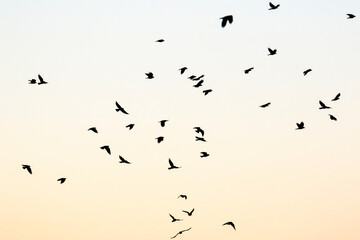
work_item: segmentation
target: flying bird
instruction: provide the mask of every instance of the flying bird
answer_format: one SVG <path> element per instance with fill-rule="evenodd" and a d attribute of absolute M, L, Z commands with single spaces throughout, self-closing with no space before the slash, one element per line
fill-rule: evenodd
<path fill-rule="evenodd" d="M 225 223 L 221 226 L 227 225 L 231 226 L 235 229 L 233 230 L 236 230 L 235 226 L 233 222 L 230 221 Z"/>
<path fill-rule="evenodd" d="M 94 133 L 98 133 L 97 129 L 95 128 L 97 127 L 92 127 L 87 130 L 89 131 L 93 131 Z"/>
<path fill-rule="evenodd" d="M 66 178 L 60 178 L 56 181 L 60 181 L 60 184 L 63 184 L 65 182 Z"/>
<path fill-rule="evenodd" d="M 100 149 L 105 150 L 106 150 L 106 151 L 110 156 L 111 154 L 110 147 L 107 145 L 103 145 L 105 146 L 100 147 Z"/>
<path fill-rule="evenodd" d="M 204 138 L 195 136 L 195 141 L 201 141 L 206 142 L 206 140 Z"/>
<path fill-rule="evenodd" d="M 340 99 L 340 95 L 342 94 L 338 93 L 335 97 L 335 98 L 330 101 L 336 101 Z"/>
<path fill-rule="evenodd" d="M 204 77 L 204 75 L 202 75 L 198 77 L 192 79 L 193 81 L 197 81 Z"/>
<path fill-rule="evenodd" d="M 351 14 L 347 14 L 348 18 L 346 19 L 351 19 L 357 17 L 355 15 Z"/>
<path fill-rule="evenodd" d="M 277 9 L 280 5 L 281 4 L 274 5 L 273 3 L 269 2 L 269 5 L 271 7 L 267 10 L 273 10 Z"/>
<path fill-rule="evenodd" d="M 30 165 L 22 165 L 22 168 L 27 170 L 31 175 L 32 173 L 32 171 Z"/>
<path fill-rule="evenodd" d="M 134 126 L 136 124 L 130 124 L 125 127 L 128 128 L 130 131 Z"/>
<path fill-rule="evenodd" d="M 43 84 L 47 84 L 48 83 L 44 81 L 40 74 L 38 74 L 38 77 L 40 81 L 38 84 L 39 85 Z"/>
<path fill-rule="evenodd" d="M 330 109 L 331 107 L 326 106 L 322 101 L 319 101 L 320 107 L 319 109 Z"/>
<path fill-rule="evenodd" d="M 331 120 L 337 121 L 337 118 L 330 114 L 329 115 Z"/>
<path fill-rule="evenodd" d="M 114 109 L 118 112 L 121 111 L 122 113 L 127 114 L 129 113 L 127 112 L 126 112 L 124 108 L 121 107 L 117 101 L 116 100 L 116 105 L 117 109 Z"/>
<path fill-rule="evenodd" d="M 188 79 L 192 80 L 197 77 L 194 75 L 190 75 L 192 76 L 188 77 Z"/>
<path fill-rule="evenodd" d="M 208 90 L 203 90 L 204 95 L 205 97 L 208 93 L 212 92 L 212 89 L 206 89 Z"/>
<path fill-rule="evenodd" d="M 183 210 L 183 212 L 188 214 L 188 216 L 192 216 L 192 215 L 194 211 L 194 207 L 190 212 Z"/>
<path fill-rule="evenodd" d="M 36 84 L 36 79 L 27 80 L 29 81 L 29 84 Z"/>
<path fill-rule="evenodd" d="M 311 73 L 312 69 L 308 69 L 304 71 L 303 74 L 305 77 L 310 71 Z"/>
<path fill-rule="evenodd" d="M 132 164 L 126 160 L 121 156 L 119 155 L 120 162 L 118 163 Z"/>
<path fill-rule="evenodd" d="M 164 127 L 166 122 L 170 120 L 162 120 L 160 121 L 159 122 L 162 128 L 163 127 Z"/>
<path fill-rule="evenodd" d="M 160 40 L 157 40 L 155 41 L 160 43 L 166 41 L 163 39 L 158 39 Z"/>
<path fill-rule="evenodd" d="M 200 133 L 203 137 L 204 135 L 204 130 L 199 127 L 195 127 L 192 129 L 195 129 L 195 132 L 198 133 Z"/>
<path fill-rule="evenodd" d="M 184 194 L 180 195 L 179 194 L 178 198 L 185 198 L 183 199 L 187 200 L 187 195 L 182 195 Z"/>
<path fill-rule="evenodd" d="M 255 68 L 253 67 L 250 68 L 243 71 L 245 72 L 243 73 L 247 74 Z"/>
<path fill-rule="evenodd" d="M 268 107 L 271 103 L 272 102 L 268 102 L 268 103 L 261 105 L 258 107 L 264 108 Z"/>
<path fill-rule="evenodd" d="M 200 157 L 202 158 L 210 156 L 207 152 L 201 152 L 201 156 Z"/>
<path fill-rule="evenodd" d="M 187 67 L 183 67 L 179 69 L 181 75 L 182 74 L 187 70 Z"/>
<path fill-rule="evenodd" d="M 200 82 L 196 82 L 198 83 L 192 86 L 196 88 L 197 88 L 201 86 L 203 85 L 201 84 L 205 81 L 203 80 L 198 81 Z"/>
<path fill-rule="evenodd" d="M 298 128 L 295 129 L 297 130 L 304 129 L 305 127 L 304 126 L 304 122 L 299 122 L 301 123 L 296 123 L 296 124 Z"/>
<path fill-rule="evenodd" d="M 180 168 L 182 167 L 178 167 L 174 165 L 170 158 L 169 159 L 169 163 L 170 167 L 168 168 L 169 170 L 174 169 Z"/>
<path fill-rule="evenodd" d="M 164 139 L 164 137 L 162 136 L 155 138 L 157 141 L 157 143 L 161 143 Z"/>
<path fill-rule="evenodd" d="M 186 231 L 188 231 L 192 228 L 190 226 L 190 228 L 183 230 L 179 231 L 175 236 L 171 237 L 171 239 L 175 238 L 177 235 L 181 234 Z"/>
<path fill-rule="evenodd" d="M 147 79 L 153 79 L 154 77 L 153 73 L 151 72 L 147 73 L 144 74 L 147 76 Z"/>
<path fill-rule="evenodd" d="M 172 222 L 181 221 L 184 219 L 178 219 L 173 216 L 170 214 L 169 214 L 172 219 Z"/>
<path fill-rule="evenodd" d="M 277 51 L 275 48 L 274 50 L 270 48 L 268 48 L 269 54 L 267 55 L 271 56 L 269 55 L 274 55 L 278 52 Z"/>
<path fill-rule="evenodd" d="M 233 20 L 233 16 L 232 15 L 228 15 L 228 16 L 221 17 L 220 19 L 222 19 L 221 26 L 224 28 L 226 25 L 228 21 L 230 25 L 231 23 L 232 25 Z"/>

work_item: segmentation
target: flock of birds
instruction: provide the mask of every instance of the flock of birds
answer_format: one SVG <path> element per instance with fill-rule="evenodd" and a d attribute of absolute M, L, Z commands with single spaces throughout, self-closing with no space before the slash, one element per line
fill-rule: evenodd
<path fill-rule="evenodd" d="M 192 75 L 187 78 L 197 83 L 192 87 L 197 88 L 201 87 L 204 82 L 203 77 L 205 76 L 203 75 L 198 76 Z M 195 136 L 195 141 L 199 141 L 206 142 L 204 137 L 205 131 L 200 127 L 194 127 L 195 132 L 202 136 Z M 231 24 L 233 23 L 233 15 L 228 15 L 221 18 L 221 27 L 225 27 L 228 23 Z M 47 83 L 39 73 L 38 77 L 39 81 L 35 79 L 28 80 L 30 84 L 35 84 L 42 85 Z M 115 111 L 120 112 L 127 115 L 129 114 L 118 102 L 115 102 Z M 177 169 L 182 168 L 175 165 L 169 157 L 169 165 L 168 170 Z M 172 239 L 182 234 L 187 231 L 191 230 L 191 227 L 180 231 L 170 238 Z M 223 223 L 222 226 L 231 226 L 235 231 L 236 229 L 235 224 L 231 221 Z M 105 150 L 111 156 L 111 150 L 109 145 L 105 145 L 100 147 L 100 149 Z M 276 5 L 270 2 L 269 3 L 270 8 L 267 10 L 275 10 L 279 8 L 280 4 Z M 119 155 L 119 163 L 128 164 L 132 164 L 123 157 Z M 332 109 L 320 100 L 319 102 L 320 106 L 319 109 Z M 276 55 L 277 53 L 277 49 L 268 48 L 269 56 Z M 301 123 L 296 123 L 297 127 L 295 130 L 300 130 L 305 128 L 304 122 L 299 122 Z M 155 75 L 151 72 L 147 72 L 149 73 L 145 73 L 147 79 L 153 79 Z M 30 166 L 23 164 L 22 168 L 27 170 L 32 175 L 32 170 Z M 176 222 L 184 220 L 180 219 L 174 217 L 173 215 L 169 214 L 171 218 L 171 222 Z M 193 214 L 195 209 L 194 208 L 190 211 L 183 210 L 182 212 L 186 213 L 189 217 Z M 165 140 L 163 136 L 160 136 L 154 139 L 157 141 L 155 142 L 160 143 Z M 166 123 L 170 120 L 160 120 L 159 122 L 161 127 L 165 127 Z M 199 157 L 204 158 L 210 156 L 207 152 L 201 152 Z M 189 68 L 183 67 L 179 69 L 181 76 Z M 93 132 L 97 134 L 98 132 L 97 127 L 92 127 L 87 130 Z M 211 89 L 204 89 L 203 92 L 205 96 L 214 90 Z M 262 108 L 266 108 L 270 106 L 271 102 L 268 102 L 258 107 Z M 245 70 L 244 71 L 245 74 L 249 74 L 255 68 L 252 67 Z M 340 92 L 330 101 L 336 101 L 340 99 Z M 129 124 L 124 126 L 130 130 L 134 128 L 135 124 Z M 308 69 L 303 72 L 304 77 L 305 76 L 310 73 L 313 69 Z M 66 178 L 60 178 L 56 180 L 63 184 L 66 180 Z M 349 20 L 357 17 L 352 14 L 347 14 Z M 187 199 L 187 195 L 182 194 L 177 198 Z M 333 121 L 337 121 L 336 117 L 330 114 L 328 114 Z M 161 43 L 165 41 L 164 39 L 160 39 L 155 42 Z"/>

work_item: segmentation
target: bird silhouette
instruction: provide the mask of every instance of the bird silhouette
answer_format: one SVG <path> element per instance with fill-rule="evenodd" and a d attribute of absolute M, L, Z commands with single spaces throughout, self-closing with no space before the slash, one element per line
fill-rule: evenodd
<path fill-rule="evenodd" d="M 172 222 L 181 221 L 184 219 L 178 219 L 173 216 L 170 214 L 169 214 L 172 219 Z"/>
<path fill-rule="evenodd" d="M 274 5 L 273 3 L 269 2 L 269 5 L 271 7 L 267 10 L 273 10 L 277 9 L 280 5 L 281 4 Z"/>
<path fill-rule="evenodd" d="M 44 81 L 40 74 L 38 74 L 38 77 L 40 81 L 38 84 L 39 85 L 46 84 L 48 83 Z"/>
<path fill-rule="evenodd" d="M 66 178 L 60 178 L 56 181 L 60 181 L 60 184 L 63 184 L 65 182 Z"/>
<path fill-rule="evenodd" d="M 32 174 L 32 170 L 30 166 L 31 165 L 22 165 L 22 168 L 27 170 L 30 174 Z"/>
<path fill-rule="evenodd" d="M 97 129 L 95 128 L 97 127 L 92 127 L 87 130 L 89 131 L 93 131 L 94 133 L 98 133 Z"/>
<path fill-rule="evenodd" d="M 312 69 L 308 69 L 304 71 L 303 74 L 305 77 L 310 71 L 311 73 Z"/>
<path fill-rule="evenodd" d="M 120 162 L 118 163 L 132 164 L 130 162 L 125 159 L 121 156 L 119 155 Z"/>
<path fill-rule="evenodd" d="M 36 84 L 36 79 L 27 80 L 29 81 L 29 84 Z"/>
<path fill-rule="evenodd" d="M 205 96 L 211 92 L 212 92 L 212 89 L 206 89 L 208 90 L 203 90 L 204 96 Z"/>
<path fill-rule="evenodd" d="M 197 77 L 194 75 L 192 75 L 188 77 L 188 79 L 192 80 Z"/>
<path fill-rule="evenodd" d="M 296 123 L 297 127 L 296 130 L 304 129 L 305 127 L 304 126 L 304 122 L 299 122 L 301 123 Z"/>
<path fill-rule="evenodd" d="M 221 226 L 227 225 L 231 226 L 235 229 L 233 230 L 236 230 L 235 226 L 233 222 L 230 221 L 225 223 Z"/>
<path fill-rule="evenodd" d="M 319 101 L 320 107 L 319 109 L 330 109 L 331 107 L 326 106 L 322 101 Z"/>
<path fill-rule="evenodd" d="M 210 156 L 207 152 L 201 152 L 201 156 L 200 157 L 202 158 Z"/>
<path fill-rule="evenodd" d="M 170 238 L 172 239 L 179 235 L 180 234 L 181 234 L 186 231 L 188 231 L 192 228 L 190 226 L 190 228 L 183 230 L 180 231 L 174 236 Z"/>
<path fill-rule="evenodd" d="M 121 107 L 117 101 L 116 100 L 116 104 L 115 102 L 117 109 L 114 109 L 118 112 L 121 111 L 122 113 L 127 114 L 129 113 L 127 112 L 126 112 L 124 108 Z"/>
<path fill-rule="evenodd" d="M 228 15 L 228 16 L 221 17 L 220 19 L 222 19 L 221 26 L 224 28 L 226 25 L 228 21 L 230 25 L 231 23 L 232 25 L 233 20 L 233 16 L 232 15 Z"/>
<path fill-rule="evenodd" d="M 255 68 L 253 67 L 250 68 L 243 71 L 245 72 L 243 73 L 247 74 Z"/>
<path fill-rule="evenodd" d="M 174 169 L 180 168 L 182 167 L 175 166 L 169 157 L 169 163 L 170 167 L 168 168 L 169 170 Z"/>
<path fill-rule="evenodd" d="M 206 140 L 204 138 L 195 136 L 195 141 L 201 141 L 206 142 Z"/>
<path fill-rule="evenodd" d="M 330 114 L 329 115 L 331 120 L 337 121 L 337 118 Z"/>
<path fill-rule="evenodd" d="M 155 41 L 160 43 L 166 41 L 163 39 L 158 39 L 160 40 L 157 40 Z"/>
<path fill-rule="evenodd" d="M 340 95 L 342 94 L 338 93 L 335 97 L 336 98 L 334 98 L 330 101 L 336 101 L 340 99 Z"/>
<path fill-rule="evenodd" d="M 348 18 L 346 19 L 351 19 L 357 17 L 353 14 L 347 14 Z"/>
<path fill-rule="evenodd" d="M 128 128 L 130 131 L 134 126 L 136 124 L 130 124 L 125 127 Z"/>
<path fill-rule="evenodd" d="M 166 122 L 170 120 L 162 120 L 160 121 L 159 122 L 162 128 L 163 127 L 164 127 Z"/>
<path fill-rule="evenodd" d="M 194 207 L 190 212 L 183 210 L 183 212 L 188 214 L 188 216 L 192 216 L 192 215 L 194 211 Z"/>
<path fill-rule="evenodd" d="M 187 200 L 187 195 L 184 195 L 182 194 L 177 197 L 179 198 L 185 198 L 183 199 Z"/>
<path fill-rule="evenodd" d="M 201 84 L 205 81 L 203 80 L 199 80 L 201 81 L 197 82 L 197 84 L 193 85 L 193 87 L 198 88 L 201 86 L 203 85 Z"/>
<path fill-rule="evenodd" d="M 274 55 L 278 52 L 277 51 L 275 48 L 274 50 L 270 48 L 268 48 L 269 54 L 267 55 Z"/>
<path fill-rule="evenodd" d="M 155 138 L 157 141 L 157 143 L 161 143 L 164 139 L 164 137 L 162 136 Z"/>
<path fill-rule="evenodd" d="M 192 79 L 193 81 L 197 81 L 204 77 L 204 75 L 202 75 L 198 77 Z"/>
<path fill-rule="evenodd" d="M 105 146 L 100 147 L 100 149 L 105 150 L 106 150 L 106 151 L 110 156 L 111 154 L 110 147 L 107 145 L 103 145 Z"/>
<path fill-rule="evenodd" d="M 154 77 L 153 73 L 151 72 L 147 73 L 144 74 L 147 76 L 147 79 L 153 79 Z"/>
<path fill-rule="evenodd" d="M 199 127 L 195 127 L 192 129 L 195 129 L 195 132 L 198 133 L 200 133 L 203 137 L 204 135 L 204 130 Z"/>
<path fill-rule="evenodd" d="M 183 67 L 179 69 L 181 75 L 182 74 L 187 70 L 187 67 Z"/>
<path fill-rule="evenodd" d="M 268 102 L 268 103 L 261 105 L 258 107 L 264 108 L 268 107 L 271 103 L 272 102 Z"/>

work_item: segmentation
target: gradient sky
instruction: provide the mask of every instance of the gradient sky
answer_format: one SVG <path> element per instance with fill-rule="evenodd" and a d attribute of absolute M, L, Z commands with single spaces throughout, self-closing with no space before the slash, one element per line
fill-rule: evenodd
<path fill-rule="evenodd" d="M 360 109 L 360 71 L 359 64 L 360 42 L 360 1 L 353 0 L 281 1 L 279 10 L 268 11 L 268 1 L 127 0 L 76 0 L 31 0 L 0 0 L 0 63 L 1 69 L 0 110 L 0 239 L 71 240 L 168 239 L 182 229 L 193 228 L 175 239 L 318 240 L 360 240 Z M 197 90 L 187 76 L 205 74 L 204 86 Z M 194 126 L 201 126 L 205 131 L 206 143 L 195 141 Z M 219 18 L 230 14 L 234 15 L 234 23 L 221 29 Z M 48 85 L 28 85 L 28 79 L 36 78 L 41 73 Z M 125 115 L 115 111 L 116 100 L 131 114 Z M 183 168 L 168 171 L 168 158 Z M 113 153 L 110 157 L 100 147 L 109 144 Z M 185 220 L 171 224 L 169 213 Z M 305 121 L 305 130 L 295 130 L 296 122 Z M 119 164 L 118 154 L 124 157 L 133 165 Z M 278 55 L 268 56 L 267 47 L 278 49 Z M 33 171 L 32 176 L 20 167 L 29 163 Z M 333 109 L 319 110 L 319 99 Z M 221 224 L 233 220 L 238 231 Z M 189 218 L 181 211 L 195 209 L 193 216 Z M 157 122 L 162 119 L 170 119 L 164 129 Z M 145 72 L 154 72 L 155 79 L 145 79 Z M 97 126 L 99 134 L 88 132 L 87 128 Z M 341 99 L 336 102 L 329 101 L 340 91 Z M 158 145 L 154 139 L 164 135 L 165 141 Z M 65 176 L 67 180 L 62 186 L 55 180 Z M 211 157 L 200 158 L 200 151 L 207 151 Z M 209 88 L 214 91 L 205 97 L 201 91 Z M 130 123 L 136 124 L 131 132 L 124 127 Z M 177 199 L 179 194 L 188 194 L 188 200 Z M 189 69 L 181 76 L 178 69 L 185 66 Z M 328 114 L 336 115 L 338 122 L 330 121 Z M 353 19 L 345 19 L 348 12 L 358 16 Z M 249 75 L 242 72 L 249 67 L 255 67 Z M 263 109 L 258 106 L 271 101 L 270 107 Z M 314 70 L 304 77 L 302 72 L 308 68 Z M 159 38 L 165 39 L 164 43 L 154 43 Z"/>

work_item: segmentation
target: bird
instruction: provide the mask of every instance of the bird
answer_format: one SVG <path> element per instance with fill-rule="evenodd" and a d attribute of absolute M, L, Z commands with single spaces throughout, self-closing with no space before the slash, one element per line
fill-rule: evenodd
<path fill-rule="evenodd" d="M 181 221 L 182 221 L 182 219 L 178 219 L 173 216 L 170 214 L 169 214 L 172 219 L 172 222 Z"/>
<path fill-rule="evenodd" d="M 337 121 L 337 118 L 330 114 L 329 115 L 331 120 Z"/>
<path fill-rule="evenodd" d="M 225 223 L 221 226 L 228 225 L 229 225 L 233 227 L 234 229 L 235 230 L 236 230 L 235 226 L 233 222 L 230 221 Z"/>
<path fill-rule="evenodd" d="M 168 168 L 169 170 L 174 169 L 180 168 L 182 167 L 178 167 L 174 165 L 170 158 L 169 159 L 169 163 L 170 167 Z"/>
<path fill-rule="evenodd" d="M 190 212 L 183 210 L 183 212 L 188 214 L 188 216 L 192 216 L 192 215 L 194 211 L 194 207 Z"/>
<path fill-rule="evenodd" d="M 269 5 L 271 7 L 267 10 L 273 10 L 277 9 L 280 5 L 281 4 L 274 5 L 273 3 L 269 2 Z"/>
<path fill-rule="evenodd" d="M 188 79 L 192 80 L 197 77 L 194 75 L 192 75 L 188 77 Z"/>
<path fill-rule="evenodd" d="M 250 68 L 243 71 L 245 72 L 243 73 L 247 74 L 255 68 L 253 67 Z"/>
<path fill-rule="evenodd" d="M 233 16 L 232 15 L 229 15 L 219 18 L 222 19 L 221 26 L 224 28 L 226 25 L 228 21 L 230 25 L 231 23 L 232 25 L 233 20 Z"/>
<path fill-rule="evenodd" d="M 163 39 L 158 39 L 160 40 L 157 40 L 155 41 L 160 43 L 166 41 Z"/>
<path fill-rule="evenodd" d="M 153 73 L 151 72 L 147 73 L 144 74 L 147 76 L 147 79 L 153 79 L 154 77 Z"/>
<path fill-rule="evenodd" d="M 208 93 L 212 92 L 212 89 L 206 89 L 208 90 L 203 90 L 204 95 L 205 97 Z"/>
<path fill-rule="evenodd" d="M 268 103 L 261 105 L 258 107 L 264 108 L 268 107 L 271 103 L 272 102 L 268 102 Z"/>
<path fill-rule="evenodd" d="M 128 128 L 130 131 L 134 126 L 136 124 L 130 124 L 125 127 Z"/>
<path fill-rule="evenodd" d="M 353 14 L 347 14 L 348 18 L 346 19 L 351 19 L 357 17 Z"/>
<path fill-rule="evenodd" d="M 310 71 L 311 73 L 312 69 L 308 69 L 304 71 L 303 74 L 305 77 Z"/>
<path fill-rule="evenodd" d="M 166 122 L 170 120 L 162 120 L 160 121 L 159 122 L 162 128 L 163 127 L 164 127 Z"/>
<path fill-rule="evenodd" d="M 87 130 L 89 131 L 93 131 L 94 133 L 98 133 L 97 129 L 95 128 L 97 127 L 92 127 Z"/>
<path fill-rule="evenodd" d="M 197 81 L 204 77 L 204 75 L 202 75 L 198 77 L 192 79 L 193 81 Z"/>
<path fill-rule="evenodd" d="M 183 67 L 179 69 L 181 75 L 182 74 L 187 70 L 187 67 Z"/>
<path fill-rule="evenodd" d="M 38 77 L 40 81 L 38 84 L 39 85 L 46 84 L 48 83 L 44 81 L 40 74 L 38 74 Z"/>
<path fill-rule="evenodd" d="M 121 107 L 117 101 L 115 102 L 117 103 L 115 103 L 117 107 L 117 109 L 114 109 L 118 112 L 121 111 L 122 113 L 127 114 L 128 114 L 127 110 L 126 112 L 125 109 Z"/>
<path fill-rule="evenodd" d="M 204 135 L 204 130 L 199 127 L 195 127 L 192 129 L 195 129 L 195 132 L 198 133 L 200 133 L 203 137 Z"/>
<path fill-rule="evenodd" d="M 321 101 L 319 101 L 320 106 L 321 105 L 319 109 L 329 109 L 332 108 L 327 106 Z"/>
<path fill-rule="evenodd" d="M 105 145 L 99 148 L 107 151 L 106 152 L 110 155 L 111 155 L 110 147 L 107 145 Z"/>
<path fill-rule="evenodd" d="M 204 138 L 195 136 L 195 141 L 201 141 L 206 142 L 206 140 Z"/>
<path fill-rule="evenodd" d="M 179 231 L 175 236 L 171 237 L 171 239 L 175 238 L 177 235 L 181 234 L 186 231 L 188 231 L 192 228 L 190 226 L 190 228 L 183 230 Z"/>
<path fill-rule="evenodd" d="M 200 157 L 202 158 L 210 156 L 207 152 L 201 152 L 201 156 Z"/>
<path fill-rule="evenodd" d="M 336 101 L 340 99 L 340 95 L 342 94 L 338 93 L 335 97 L 336 98 L 334 98 L 330 101 Z"/>
<path fill-rule="evenodd" d="M 297 130 L 304 129 L 305 127 L 304 126 L 304 122 L 299 122 L 301 123 L 296 123 L 296 124 L 298 128 L 295 129 Z"/>
<path fill-rule="evenodd" d="M 277 51 L 275 48 L 274 50 L 270 48 L 268 48 L 269 54 L 267 55 L 274 55 L 278 52 Z"/>
<path fill-rule="evenodd" d="M 187 195 L 184 195 L 182 194 L 177 197 L 179 198 L 185 198 L 183 199 L 187 200 Z"/>
<path fill-rule="evenodd" d="M 126 160 L 121 156 L 119 154 L 119 159 L 122 160 L 118 163 L 132 164 Z"/>
<path fill-rule="evenodd" d="M 157 141 L 157 143 L 159 143 L 163 141 L 164 139 L 164 137 L 162 136 L 155 138 Z"/>
<path fill-rule="evenodd" d="M 27 170 L 31 175 L 32 173 L 32 171 L 30 165 L 22 165 L 22 168 Z"/>
<path fill-rule="evenodd" d="M 65 182 L 66 178 L 60 178 L 56 181 L 60 181 L 60 184 L 63 184 Z"/>
<path fill-rule="evenodd" d="M 201 86 L 203 85 L 201 84 L 205 81 L 203 80 L 198 81 L 200 82 L 196 82 L 198 83 L 192 86 L 196 88 L 197 88 Z"/>
<path fill-rule="evenodd" d="M 27 80 L 29 81 L 29 84 L 36 84 L 36 79 Z"/>

